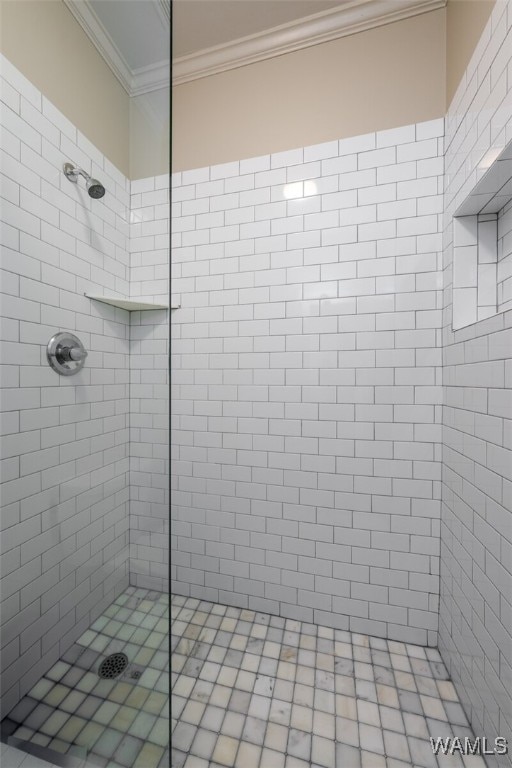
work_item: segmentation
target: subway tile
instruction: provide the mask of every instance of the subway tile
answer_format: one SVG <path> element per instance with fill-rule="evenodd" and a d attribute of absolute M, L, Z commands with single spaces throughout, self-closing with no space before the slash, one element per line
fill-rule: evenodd
<path fill-rule="evenodd" d="M 3 304 L 17 298 L 23 313 L 20 358 L 24 371 L 19 390 L 5 390 L 4 407 L 21 409 L 19 437 L 32 437 L 30 445 L 17 447 L 23 479 L 24 491 L 15 479 L 6 484 L 4 499 L 19 498 L 23 518 L 34 523 L 40 513 L 47 527 L 48 509 L 56 503 L 54 488 L 61 487 L 61 501 L 65 503 L 72 483 L 76 486 L 70 498 L 80 492 L 84 483 L 71 475 L 52 476 L 53 467 L 58 465 L 58 445 L 68 444 L 67 457 L 79 458 L 88 448 L 88 441 L 75 443 L 75 419 L 80 418 L 80 406 L 75 406 L 74 387 L 58 387 L 57 377 L 48 367 L 39 372 L 44 359 L 34 353 L 52 334 L 52 326 L 75 328 L 75 312 L 78 307 L 87 315 L 92 305 L 87 301 L 67 302 L 59 307 L 60 290 L 63 286 L 70 295 L 76 290 L 76 277 L 59 269 L 59 248 L 63 252 L 61 265 L 77 274 L 89 277 L 88 263 L 102 267 L 106 258 L 125 258 L 122 249 L 109 248 L 103 234 L 121 245 L 126 214 L 125 179 L 81 136 L 77 142 L 77 131 L 54 107 L 19 76 L 21 113 L 20 134 L 28 142 L 21 154 L 21 164 L 6 160 L 4 168 L 9 177 L 22 186 L 19 214 L 8 211 L 10 218 L 22 231 L 19 243 L 23 251 L 14 270 L 22 277 L 19 285 L 20 297 L 6 296 Z M 117 213 L 118 219 L 105 207 L 105 216 L 87 215 L 66 189 L 62 193 L 52 185 L 59 179 L 61 153 L 51 145 L 57 143 L 60 130 L 68 137 L 62 146 L 74 151 L 87 166 L 99 165 L 113 182 L 121 181 L 119 203 L 110 199 L 109 204 Z M 30 559 L 27 566 L 40 561 L 40 556 L 52 551 L 56 568 L 69 553 L 54 546 L 51 528 L 23 541 L 23 559 Z M 123 327 L 128 319 L 125 314 L 119 325 L 103 325 L 103 320 L 91 330 L 112 340 L 98 346 L 114 350 L 116 334 L 126 335 Z M 31 635 L 22 635 L 23 645 L 36 643 L 45 630 L 44 625 L 37 622 L 30 626 Z M 23 601 L 30 601 L 50 590 L 52 584 L 38 580 L 36 592 L 23 591 Z M 112 586 L 126 578 L 125 557 L 109 573 Z M 13 678 L 6 693 L 7 702 L 22 693 L 25 676 L 21 690 Z M 80 259 L 74 260 L 76 237 L 95 243 L 100 250 L 91 247 L 75 250 Z M 117 459 L 111 451 L 103 453 L 100 449 L 97 455 L 98 465 Z M 84 396 L 103 397 L 103 387 L 81 391 Z M 103 360 L 90 352 L 89 366 L 101 368 Z M 87 348 L 93 343 L 80 321 L 81 334 Z M 68 422 L 60 427 L 58 404 Z M 42 389 L 33 389 L 34 376 L 39 376 Z M 34 430 L 42 430 L 42 443 L 34 439 Z M 91 371 L 89 367 L 80 377 L 86 384 Z M 73 631 L 72 625 L 62 624 L 62 632 Z M 41 493 L 41 478 L 44 485 L 51 483 L 52 487 Z M 90 226 L 98 232 L 97 243 L 91 235 Z M 20 570 L 19 590 L 25 585 Z M 10 313 L 15 314 L 18 306 L 12 303 Z M 109 288 L 109 278 L 105 275 L 104 287 Z M 112 195 L 117 187 L 111 186 L 107 193 Z M 36 305 L 40 307 L 38 318 L 34 313 Z M 7 347 L 5 359 L 9 360 L 10 351 Z M 159 212 L 163 218 L 167 215 L 164 209 Z M 43 270 L 34 268 L 42 262 Z M 43 157 L 36 154 L 42 147 Z M 106 269 L 116 269 L 112 263 Z M 42 276 L 43 284 L 36 282 Z"/>
<path fill-rule="evenodd" d="M 257 173 L 256 190 L 241 191 L 238 203 L 250 216 L 231 219 L 241 224 L 241 234 L 253 248 L 240 258 L 240 278 L 226 270 L 226 249 L 208 255 L 209 274 L 226 274 L 217 286 L 197 272 L 194 289 L 208 290 L 208 309 L 200 319 L 210 325 L 184 329 L 201 352 L 210 349 L 210 370 L 226 370 L 225 382 L 237 386 L 229 412 L 238 414 L 238 433 L 226 445 L 238 446 L 238 456 L 225 454 L 224 476 L 242 481 L 229 490 L 240 503 L 244 494 L 253 498 L 251 529 L 263 534 L 267 519 L 273 532 L 281 531 L 286 557 L 312 553 L 306 536 L 323 539 L 323 530 L 314 528 L 314 515 L 326 515 L 331 507 L 368 513 L 368 527 L 362 532 L 347 528 L 345 539 L 357 546 L 358 568 L 365 568 L 370 539 L 372 504 L 381 516 L 392 505 L 392 481 L 411 481 L 411 487 L 397 485 L 396 511 L 410 517 L 410 492 L 433 499 L 429 462 L 420 450 L 413 479 L 413 463 L 406 450 L 402 459 L 393 456 L 394 444 L 409 440 L 412 455 L 415 447 L 413 419 L 434 420 L 433 403 L 439 402 L 435 380 L 415 402 L 413 386 L 424 383 L 425 377 L 407 379 L 407 371 L 414 371 L 415 349 L 436 347 L 437 339 L 431 328 L 440 328 L 433 291 L 418 299 L 415 273 L 436 272 L 440 242 L 421 240 L 422 251 L 417 250 L 416 236 L 438 224 L 436 216 L 417 217 L 417 198 L 438 193 L 437 175 L 415 186 L 416 160 L 396 165 L 396 147 L 413 154 L 416 125 L 316 147 L 274 157 L 240 162 L 240 174 Z M 233 429 L 234 422 L 218 417 L 216 381 L 205 369 L 201 376 L 207 390 L 190 390 L 199 413 L 210 413 L 209 429 Z M 423 518 L 406 533 L 397 529 L 378 557 L 379 565 L 388 566 L 392 546 L 409 552 L 409 534 L 428 540 L 431 532 Z M 299 595 L 283 572 L 280 601 L 310 608 L 310 584 L 305 582 Z M 236 604 L 248 590 L 247 576 L 240 574 L 234 582 L 218 583 Z M 263 472 L 283 472 L 272 487 L 273 507 L 261 506 L 263 483 L 273 480 Z M 354 439 L 376 447 L 381 441 L 385 452 L 354 458 Z M 195 551 L 206 543 L 206 532 L 195 526 L 185 550 Z M 260 569 L 258 575 L 275 589 L 280 587 L 276 571 Z M 422 159 L 438 143 L 426 133 L 425 144 L 416 149 Z M 292 528 L 267 513 L 280 514 L 275 502 L 286 502 L 281 514 L 295 522 Z M 253 541 L 272 554 L 278 539 L 263 538 Z M 322 616 L 329 616 L 332 585 L 326 584 Z M 228 554 L 235 574 L 238 559 L 247 555 L 244 547 Z M 207 361 L 184 357 L 184 370 L 195 370 Z M 208 557 L 194 564 L 210 575 L 215 562 Z M 202 488 L 203 499 L 209 498 L 206 485 L 190 483 L 181 475 L 182 487 Z M 392 621 L 408 623 L 406 610 L 398 605 Z M 326 565 L 341 554 L 320 547 Z M 424 310 L 424 325 L 416 331 L 414 310 Z M 393 421 L 395 408 L 419 408 L 397 415 L 411 421 Z M 191 440 L 198 446 L 204 444 L 204 433 L 196 431 Z M 402 372 L 403 386 L 393 387 L 395 370 Z M 395 276 L 395 258 L 403 256 L 400 276 Z M 308 176 L 316 186 L 316 194 L 308 198 Z M 381 622 L 372 618 L 368 625 L 382 633 Z M 222 192 L 212 187 L 204 188 L 213 199 Z M 336 466 L 333 454 L 340 451 L 346 456 Z M 226 197 L 237 206 L 234 186 Z M 387 313 L 383 327 L 375 326 L 382 313 Z M 411 229 L 397 237 L 397 226 Z M 178 450 L 185 457 L 188 449 L 183 442 Z M 408 586 L 402 574 L 396 586 Z M 397 183 L 404 185 L 397 203 Z M 196 245 L 196 264 L 203 257 Z M 224 338 L 224 348 L 211 342 Z M 189 424 L 184 413 L 180 423 Z"/>

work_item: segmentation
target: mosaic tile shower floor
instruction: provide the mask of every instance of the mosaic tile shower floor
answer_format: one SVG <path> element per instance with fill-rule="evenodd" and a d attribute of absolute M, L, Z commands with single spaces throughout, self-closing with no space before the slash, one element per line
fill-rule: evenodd
<path fill-rule="evenodd" d="M 73 748 L 86 747 L 88 764 L 105 768 L 168 768 L 169 762 L 169 598 L 167 594 L 129 587 L 92 625 L 16 706 L 2 724 L 3 739 L 8 735 L 65 754 L 73 754 Z M 130 661 L 128 667 L 118 679 L 100 679 L 97 668 L 107 654 L 124 652 Z"/>
<path fill-rule="evenodd" d="M 486 768 L 482 757 L 433 756 L 429 736 L 473 736 L 438 650 L 361 635 L 175 595 L 171 601 L 171 663 L 172 705 L 171 768 L 343 768 Z"/>

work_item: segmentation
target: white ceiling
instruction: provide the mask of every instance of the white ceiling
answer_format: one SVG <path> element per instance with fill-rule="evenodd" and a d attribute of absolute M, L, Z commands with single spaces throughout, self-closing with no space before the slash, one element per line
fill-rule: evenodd
<path fill-rule="evenodd" d="M 129 68 L 133 71 L 156 64 L 164 60 L 168 61 L 170 56 L 169 23 L 164 17 L 160 3 L 153 0 L 88 0 L 90 6 L 109 35 L 124 59 Z"/>

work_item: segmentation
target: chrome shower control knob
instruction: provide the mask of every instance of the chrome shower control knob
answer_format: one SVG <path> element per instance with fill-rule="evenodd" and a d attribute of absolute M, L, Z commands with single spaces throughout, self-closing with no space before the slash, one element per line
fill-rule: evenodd
<path fill-rule="evenodd" d="M 55 371 L 61 375 L 69 376 L 75 374 L 83 368 L 88 353 L 85 349 L 82 343 L 74 334 L 67 332 L 61 332 L 54 335 L 47 344 L 47 358 L 50 365 Z"/>
<path fill-rule="evenodd" d="M 87 356 L 87 352 L 85 350 L 78 347 L 69 347 L 58 345 L 56 352 L 56 356 L 61 359 L 65 361 L 79 361 L 83 360 Z"/>

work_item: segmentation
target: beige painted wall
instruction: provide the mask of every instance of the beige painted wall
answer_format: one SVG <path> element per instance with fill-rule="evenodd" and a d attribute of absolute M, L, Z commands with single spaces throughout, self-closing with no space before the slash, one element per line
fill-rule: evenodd
<path fill-rule="evenodd" d="M 492 9 L 495 0 L 448 0 L 447 9 L 424 14 L 410 19 L 176 87 L 173 108 L 173 170 L 197 167 L 329 140 L 441 116 L 452 97 Z M 169 159 L 169 128 L 166 91 L 130 98 L 61 0 L 0 0 L 0 50 L 121 170 L 132 179 L 167 172 Z"/>
<path fill-rule="evenodd" d="M 125 174 L 129 176 L 129 97 L 65 5 L 61 0 L 0 0 L 0 51 L 77 126 L 81 132 Z"/>
<path fill-rule="evenodd" d="M 441 9 L 392 24 L 175 87 L 173 93 L 173 171 L 225 162 L 440 117 L 445 114 L 445 10 Z"/>
<path fill-rule="evenodd" d="M 170 102 L 170 87 L 144 94 L 130 99 L 130 178 L 135 179 L 164 174 L 169 172 L 169 146 L 170 118 L 169 114 Z"/>
<path fill-rule="evenodd" d="M 495 4 L 495 0 L 448 0 L 446 11 L 446 107 L 448 107 L 454 95 L 461 78 L 468 64 L 474 49 L 481 35 Z"/>

